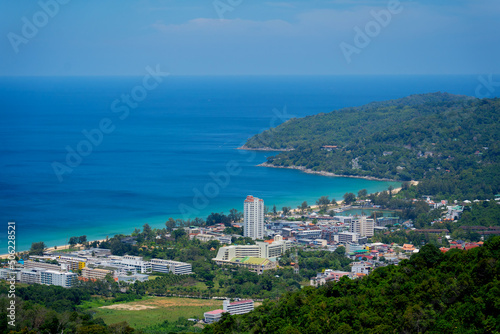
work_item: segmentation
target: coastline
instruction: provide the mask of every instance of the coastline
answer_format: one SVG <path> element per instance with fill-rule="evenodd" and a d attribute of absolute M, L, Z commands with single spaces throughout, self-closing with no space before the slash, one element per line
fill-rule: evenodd
<path fill-rule="evenodd" d="M 368 176 L 346 175 L 337 174 L 329 172 L 321 171 L 316 171 L 300 166 L 278 166 L 265 162 L 257 165 L 257 166 L 262 167 L 289 169 L 299 170 L 305 173 L 310 174 L 314 174 L 331 177 L 340 177 L 355 178 L 369 180 L 380 181 L 403 182 L 398 180 L 383 178 L 379 178 Z M 409 181 L 412 182 L 417 182 L 418 185 L 418 181 Z"/>
<path fill-rule="evenodd" d="M 285 152 L 292 151 L 295 149 L 276 149 L 268 147 L 256 148 L 251 148 L 244 145 L 235 149 L 239 150 L 243 150 L 256 151 L 268 151 L 281 152 Z"/>
<path fill-rule="evenodd" d="M 51 247 L 44 249 L 47 251 L 64 250 L 70 248 L 69 243 L 64 245 L 59 245 Z M 323 173 L 332 174 L 331 176 L 342 177 L 346 177 L 347 176 L 337 175 L 332 173 L 311 171 L 310 174 L 316 174 L 323 175 Z M 108 240 L 106 239 L 97 239 L 93 240 L 89 240 L 88 243 L 92 243 L 96 241 L 101 242 Z M 7 259 L 9 256 L 9 254 L 0 254 L 0 259 Z M 278 168 L 297 169 L 301 170 L 301 168 L 295 168 L 276 166 L 271 166 L 274 168 Z M 392 190 L 394 195 L 403 189 L 399 187 Z M 291 212 L 295 213 L 301 210 L 297 208 L 291 208 Z M 314 209 L 318 209 L 320 207 L 317 205 L 310 205 L 310 208 Z M 342 207 L 342 200 L 338 200 L 336 204 L 340 207 Z M 418 185 L 419 181 L 409 181 L 413 185 Z M 17 252 L 14 254 L 17 255 L 21 253 L 28 252 L 29 250 Z M 259 166 L 268 167 L 272 167 L 270 166 L 265 166 L 266 162 L 258 165 Z M 74 247 L 83 247 L 83 244 L 78 244 Z M 372 178 L 368 180 L 382 180 L 380 179 Z M 363 177 L 356 177 L 352 176 L 355 178 L 365 178 Z M 324 175 L 326 176 L 330 176 L 330 175 Z M 388 181 L 393 181 L 392 179 Z M 307 171 L 304 172 L 308 173 Z"/>
<path fill-rule="evenodd" d="M 292 167 L 275 166 L 265 162 L 256 166 L 265 167 L 277 168 L 296 169 L 304 172 L 307 174 L 315 174 L 323 176 L 332 177 L 338 177 L 355 178 L 368 180 L 375 181 L 385 181 L 394 182 L 394 180 L 386 179 L 379 179 L 372 177 L 353 176 L 349 175 L 350 176 L 339 175 L 332 173 L 322 171 L 318 171 L 308 170 L 304 167 L 290 166 Z M 114 233 L 107 233 L 111 238 L 114 234 L 121 233 L 125 233 L 130 232 L 133 228 L 127 231 L 115 230 Z M 62 245 L 57 245 L 57 249 L 61 250 L 69 248 L 69 245 L 65 244 L 60 244 Z M 135 226 L 136 228 L 142 226 L 142 224 L 148 220 L 146 217 L 144 220 L 139 220 Z M 97 239 L 89 240 L 89 242 L 98 241 L 102 241 L 106 239 Z M 0 257 L 4 259 L 8 257 L 9 254 L 2 254 Z M 28 251 L 29 247 L 27 249 L 17 252 L 16 254 L 22 253 Z M 47 250 L 55 250 L 54 246 L 46 249 Z M 399 189 L 399 187 L 393 190 L 393 193 L 396 193 Z M 414 184 L 417 184 L 417 181 L 410 181 Z M 338 202 L 339 206 L 341 204 L 339 200 Z M 165 217 L 161 219 L 167 219 Z M 315 207 L 314 205 L 310 207 Z M 296 210 L 292 209 L 294 211 Z"/>
<path fill-rule="evenodd" d="M 392 191 L 393 194 L 396 194 L 402 190 L 402 187 L 397 187 L 399 188 L 394 188 Z M 337 202 L 336 200 L 336 204 L 340 209 L 342 206 L 343 200 L 338 200 Z M 312 209 L 319 209 L 319 205 L 310 205 L 309 207 Z M 294 213 L 295 213 L 301 210 L 297 208 L 296 208 L 289 210 Z M 413 184 L 418 184 L 418 181 L 409 181 Z M 373 193 L 368 194 L 369 195 Z"/>
<path fill-rule="evenodd" d="M 52 247 L 50 247 L 43 250 L 45 251 L 52 251 L 69 249 L 71 245 L 67 244 L 65 245 L 59 245 Z M 89 244 L 95 242 L 95 241 L 102 242 L 107 240 L 105 239 L 98 239 L 96 240 L 89 240 L 88 242 Z M 5 259 L 9 257 L 9 254 L 0 254 L 0 259 Z M 24 251 L 16 252 L 15 255 L 26 252 L 30 251 L 28 250 Z M 83 245 L 82 244 L 78 244 L 73 247 L 83 247 Z"/>

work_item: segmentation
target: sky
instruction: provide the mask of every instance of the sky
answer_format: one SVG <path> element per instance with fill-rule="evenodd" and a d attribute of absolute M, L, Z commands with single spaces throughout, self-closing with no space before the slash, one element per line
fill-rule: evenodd
<path fill-rule="evenodd" d="M 75 75 L 143 75 L 146 67 L 160 65 L 162 70 L 173 75 L 343 75 L 464 74 L 500 74 L 500 0 L 423 0 L 419 1 L 339 0 L 280 1 L 238 0 L 87 0 L 83 1 L 67 0 L 12 1 L 0 0 L 0 76 Z"/>

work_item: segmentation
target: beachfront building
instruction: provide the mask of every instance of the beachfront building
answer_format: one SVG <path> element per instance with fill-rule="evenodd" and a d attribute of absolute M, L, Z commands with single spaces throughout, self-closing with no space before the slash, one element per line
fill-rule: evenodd
<path fill-rule="evenodd" d="M 192 272 L 192 265 L 188 263 L 181 262 L 169 260 L 157 259 L 151 259 L 150 261 L 151 267 L 153 272 L 168 273 L 172 273 L 176 275 L 191 274 Z"/>
<path fill-rule="evenodd" d="M 264 239 L 264 200 L 248 195 L 244 202 L 244 237 L 249 237 L 253 239 Z"/>
<path fill-rule="evenodd" d="M 222 316 L 222 314 L 227 312 L 221 309 L 217 309 L 212 311 L 206 312 L 204 314 L 205 323 L 209 323 L 207 324 L 213 323 L 219 321 Z"/>
<path fill-rule="evenodd" d="M 239 314 L 244 314 L 250 312 L 254 310 L 254 301 L 252 300 L 248 300 L 236 301 L 231 303 L 229 299 L 227 299 L 223 301 L 223 310 L 228 312 L 232 315 Z"/>

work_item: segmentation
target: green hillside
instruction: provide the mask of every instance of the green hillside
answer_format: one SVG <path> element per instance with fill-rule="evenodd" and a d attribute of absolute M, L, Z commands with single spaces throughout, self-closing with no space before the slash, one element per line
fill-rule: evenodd
<path fill-rule="evenodd" d="M 206 328 L 203 332 L 208 334 L 231 333 L 424 333 L 500 333 L 500 327 L 500 260 L 500 237 L 495 237 L 486 242 L 484 246 L 466 251 L 454 249 L 442 254 L 436 246 L 426 245 L 409 260 L 404 260 L 397 266 L 392 265 L 379 268 L 363 279 L 351 280 L 344 277 L 337 283 L 330 283 L 319 288 L 307 287 L 297 292 L 285 294 L 279 301 L 268 301 L 251 313 L 240 316 L 224 316 L 219 322 Z"/>
<path fill-rule="evenodd" d="M 285 167 L 299 166 L 316 171 L 326 171 L 341 175 L 365 176 L 398 180 L 433 180 L 425 187 L 434 188 L 437 180 L 442 183 L 435 189 L 425 189 L 435 194 L 456 192 L 471 196 L 470 188 L 474 186 L 473 196 L 490 197 L 500 190 L 499 170 L 500 142 L 500 99 L 480 99 L 443 93 L 433 93 L 406 97 L 402 99 L 371 103 L 360 107 L 348 108 L 298 119 L 292 119 L 276 127 L 251 137 L 244 146 L 250 148 L 294 149 L 268 158 L 268 164 Z M 324 145 L 337 147 L 325 149 Z M 456 182 L 457 178 L 465 183 Z"/>

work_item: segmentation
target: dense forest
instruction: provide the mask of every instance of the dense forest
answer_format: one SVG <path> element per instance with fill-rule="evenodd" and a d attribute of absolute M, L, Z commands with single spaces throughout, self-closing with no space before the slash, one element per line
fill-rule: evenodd
<path fill-rule="evenodd" d="M 500 191 L 499 157 L 500 153 L 500 99 L 480 99 L 443 93 L 433 93 L 406 97 L 401 99 L 372 103 L 359 107 L 343 109 L 298 119 L 292 119 L 278 126 L 251 137 L 244 146 L 248 148 L 270 148 L 278 150 L 289 150 L 267 158 L 270 165 L 286 167 L 297 166 L 317 171 L 324 171 L 342 175 L 366 176 L 399 180 L 424 180 L 419 187 L 429 195 L 443 195 L 456 194 L 463 197 L 472 196 L 481 199 L 488 198 Z M 325 145 L 333 146 L 327 149 L 321 147 Z"/>
<path fill-rule="evenodd" d="M 205 328 L 204 333 L 406 333 L 498 333 L 500 329 L 500 305 L 498 296 L 500 295 L 500 237 L 494 237 L 486 242 L 484 246 L 466 251 L 454 249 L 442 254 L 436 246 L 429 244 L 425 246 L 408 260 L 404 260 L 397 266 L 392 265 L 379 268 L 366 277 L 356 280 L 342 279 L 337 283 L 330 283 L 319 288 L 307 287 L 299 291 L 283 295 L 279 301 L 267 301 L 253 312 L 238 316 L 223 315 L 221 321 Z"/>

